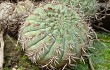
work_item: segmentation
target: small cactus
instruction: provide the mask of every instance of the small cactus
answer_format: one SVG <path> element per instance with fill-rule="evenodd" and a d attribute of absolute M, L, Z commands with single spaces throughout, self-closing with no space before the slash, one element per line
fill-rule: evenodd
<path fill-rule="evenodd" d="M 35 9 L 33 13 L 28 17 L 27 16 L 26 20 L 22 26 L 21 24 L 21 28 L 19 34 L 19 40 L 23 47 L 24 50 L 25 48 L 26 53 L 33 62 L 36 62 L 43 67 L 55 68 L 59 68 L 64 67 L 67 65 L 75 64 L 77 61 L 77 59 L 79 59 L 84 55 L 82 54 L 86 54 L 86 48 L 90 47 L 91 45 L 91 40 L 89 34 L 89 30 L 90 30 L 88 25 L 86 24 L 85 23 L 84 19 L 82 18 L 80 14 L 78 14 L 76 10 L 74 8 L 67 6 L 59 4 L 57 4 L 51 3 L 53 4 L 49 4 L 43 5 Z"/>
<path fill-rule="evenodd" d="M 12 3 L 6 2 L 0 4 L 0 31 L 5 30 L 5 29 L 9 31 L 6 32 L 11 32 L 12 34 L 16 34 L 18 30 L 16 30 L 20 27 L 18 27 L 25 19 L 29 14 L 29 12 L 30 14 L 33 8 L 33 3 L 30 1 L 25 0 L 27 1 L 22 2 L 24 1 L 18 2 L 18 4 L 16 5 Z"/>
<path fill-rule="evenodd" d="M 91 16 L 95 15 L 96 11 L 97 11 L 96 7 L 97 3 L 97 0 L 57 0 L 61 2 L 61 3 L 65 3 L 63 4 L 74 6 L 72 7 L 82 9 L 80 11 L 84 12 L 85 14 L 85 16 Z"/>
<path fill-rule="evenodd" d="M 10 22 L 10 19 L 11 18 L 9 16 L 12 15 L 11 11 L 12 13 L 15 7 L 14 8 L 14 4 L 5 2 L 6 3 L 1 3 L 0 6 L 0 31 L 2 31 L 5 27 L 6 29 L 7 21 L 8 19 Z M 9 17 L 9 18 L 7 18 L 8 16 Z M 12 21 L 14 21 L 13 19 Z"/>

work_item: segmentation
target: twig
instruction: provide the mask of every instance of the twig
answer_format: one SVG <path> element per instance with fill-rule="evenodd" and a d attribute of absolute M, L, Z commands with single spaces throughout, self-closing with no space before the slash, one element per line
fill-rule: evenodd
<path fill-rule="evenodd" d="M 101 29 L 107 32 L 110 32 L 110 31 L 102 27 L 98 26 L 94 24 L 92 24 L 93 26 L 99 29 Z"/>
<path fill-rule="evenodd" d="M 4 45 L 3 34 L 3 30 L 0 34 L 0 41 L 1 45 L 0 50 L 0 70 L 3 70 L 4 56 Z"/>
<path fill-rule="evenodd" d="M 85 55 L 85 57 L 86 57 L 89 64 L 90 70 L 95 70 L 93 66 L 92 60 L 90 56 L 89 55 Z"/>
<path fill-rule="evenodd" d="M 18 40 L 16 44 L 11 37 L 7 34 L 6 37 L 7 35 L 8 39 L 15 45 L 16 48 L 18 45 Z"/>
<path fill-rule="evenodd" d="M 91 69 L 91 70 L 95 70 L 93 66 L 93 64 L 91 59 L 88 55 L 87 58 L 88 56 L 89 65 Z"/>

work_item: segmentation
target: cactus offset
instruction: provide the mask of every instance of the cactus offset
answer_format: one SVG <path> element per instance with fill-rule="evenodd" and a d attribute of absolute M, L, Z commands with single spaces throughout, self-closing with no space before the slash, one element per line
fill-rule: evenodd
<path fill-rule="evenodd" d="M 97 3 L 97 0 L 57 0 L 61 2 L 61 3 L 65 3 L 64 4 L 73 6 L 73 7 L 81 9 L 80 11 L 84 12 L 86 16 L 91 16 L 95 15 L 96 11 L 97 11 L 96 7 Z"/>
<path fill-rule="evenodd" d="M 11 32 L 12 34 L 16 34 L 19 26 L 21 23 L 21 21 L 22 23 L 29 14 L 31 10 L 32 12 L 33 7 L 33 3 L 30 1 L 25 1 L 23 2 L 22 0 L 20 3 L 19 1 L 17 5 L 16 5 L 12 3 L 5 2 L 0 4 L 0 24 L 1 26 L 0 27 L 1 31 L 5 29 L 9 30 L 6 32 Z"/>
<path fill-rule="evenodd" d="M 26 53 L 33 62 L 37 62 L 37 63 L 42 65 L 44 67 L 56 68 L 65 66 L 70 64 L 73 63 L 75 64 L 75 60 L 76 58 L 80 59 L 81 55 L 86 53 L 84 49 L 91 46 L 90 45 L 91 40 L 89 37 L 89 33 L 88 35 L 89 28 L 85 23 L 82 17 L 78 14 L 74 8 L 59 4 L 48 4 L 44 5 L 35 9 L 33 13 L 29 16 L 21 27 L 19 34 L 19 40 L 23 47 L 26 51 Z"/>
<path fill-rule="evenodd" d="M 0 31 L 2 31 L 5 27 L 6 29 L 7 21 L 8 20 L 10 20 L 10 18 L 6 18 L 11 15 L 13 14 L 11 13 L 14 9 L 14 4 L 5 2 L 6 3 L 1 3 L 0 6 Z M 12 19 L 12 21 L 13 21 L 13 20 Z"/>

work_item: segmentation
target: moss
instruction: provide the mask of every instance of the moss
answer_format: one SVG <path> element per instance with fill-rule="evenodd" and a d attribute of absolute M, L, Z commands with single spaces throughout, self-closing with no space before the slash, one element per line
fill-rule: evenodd
<path fill-rule="evenodd" d="M 5 67 L 4 70 L 12 70 L 8 67 Z"/>
<path fill-rule="evenodd" d="M 75 70 L 89 70 L 88 65 L 88 64 L 81 63 L 80 65 L 79 63 Z"/>
<path fill-rule="evenodd" d="M 17 69 L 19 70 L 23 70 L 25 69 L 21 66 Z"/>
<path fill-rule="evenodd" d="M 38 66 L 37 65 L 32 63 L 28 58 L 26 55 L 24 55 L 20 58 L 19 62 L 19 66 L 20 70 L 25 70 L 23 69 L 30 70 L 38 70 Z"/>
<path fill-rule="evenodd" d="M 101 32 L 97 32 L 98 39 L 102 42 L 96 41 L 95 41 L 93 45 L 95 49 L 91 49 L 90 52 L 91 52 L 91 56 L 93 63 L 93 67 L 94 65 L 95 70 L 110 70 L 110 33 Z M 75 70 L 89 70 L 87 62 L 86 64 L 81 63 L 80 65 L 79 63 Z"/>
<path fill-rule="evenodd" d="M 106 32 L 101 33 L 103 32 L 99 32 L 97 33 L 98 37 L 98 39 L 103 43 L 102 45 L 99 41 L 99 44 L 98 42 L 94 44 L 95 49 L 92 54 L 93 54 L 92 59 L 94 64 L 95 70 L 109 70 L 110 68 L 110 41 L 109 43 L 110 39 L 110 33 L 104 33 Z"/>

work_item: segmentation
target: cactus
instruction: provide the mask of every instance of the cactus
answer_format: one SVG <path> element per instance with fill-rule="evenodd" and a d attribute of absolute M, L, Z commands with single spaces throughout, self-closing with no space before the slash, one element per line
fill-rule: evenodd
<path fill-rule="evenodd" d="M 6 20 L 10 20 L 10 18 L 6 18 L 10 15 L 12 15 L 12 13 L 11 13 L 14 9 L 14 4 L 5 2 L 6 3 L 1 3 L 0 6 L 0 31 L 1 31 L 5 28 L 6 28 L 7 23 Z M 13 20 L 12 19 L 12 21 L 13 21 Z"/>
<path fill-rule="evenodd" d="M 24 1 L 18 2 L 18 4 L 16 5 L 12 3 L 6 2 L 0 4 L 0 31 L 4 30 L 5 29 L 9 30 L 6 32 L 11 32 L 12 34 L 16 34 L 18 29 L 18 27 L 21 23 L 21 21 L 22 23 L 29 14 L 31 10 L 32 12 L 33 7 L 33 3 L 31 1 L 25 0 L 27 1 L 22 2 Z"/>
<path fill-rule="evenodd" d="M 89 32 L 90 28 L 89 27 L 83 19 L 80 14 L 77 13 L 77 10 L 74 10 L 74 8 L 67 6 L 59 4 L 60 3 L 56 4 L 52 3 L 53 4 L 48 3 L 48 4 L 40 6 L 41 7 L 36 8 L 32 14 L 26 18 L 26 20 L 23 25 L 22 24 L 19 33 L 19 41 L 22 45 L 23 49 L 25 49 L 26 53 L 27 56 L 28 54 L 29 60 L 30 58 L 32 62 L 36 62 L 43 67 L 55 68 L 59 68 L 64 67 L 67 65 L 75 64 L 79 58 L 80 60 L 84 53 L 85 55 L 86 53 L 86 48 L 91 47 L 91 41 L 92 41 L 89 36 Z"/>
<path fill-rule="evenodd" d="M 72 5 L 73 7 L 81 9 L 80 11 L 84 12 L 85 14 L 85 16 L 91 16 L 95 15 L 95 14 L 97 11 L 96 7 L 97 3 L 97 0 L 57 0 L 60 1 L 60 2 L 65 4 L 68 5 Z"/>
<path fill-rule="evenodd" d="M 33 3 L 30 1 L 26 0 L 25 2 L 20 2 L 16 5 L 12 4 L 13 3 L 5 2 L 0 4 L 0 46 L 1 44 L 0 49 L 0 55 L 1 53 L 0 58 L 0 70 L 3 70 L 4 57 L 3 59 L 4 55 L 4 42 L 3 37 L 4 33 L 7 34 L 5 33 L 10 34 L 12 35 L 13 33 L 14 37 L 18 37 L 14 34 L 17 34 L 18 33 L 19 23 L 20 25 L 22 21 L 23 22 L 28 14 L 30 13 L 32 6 L 33 8 Z"/>

